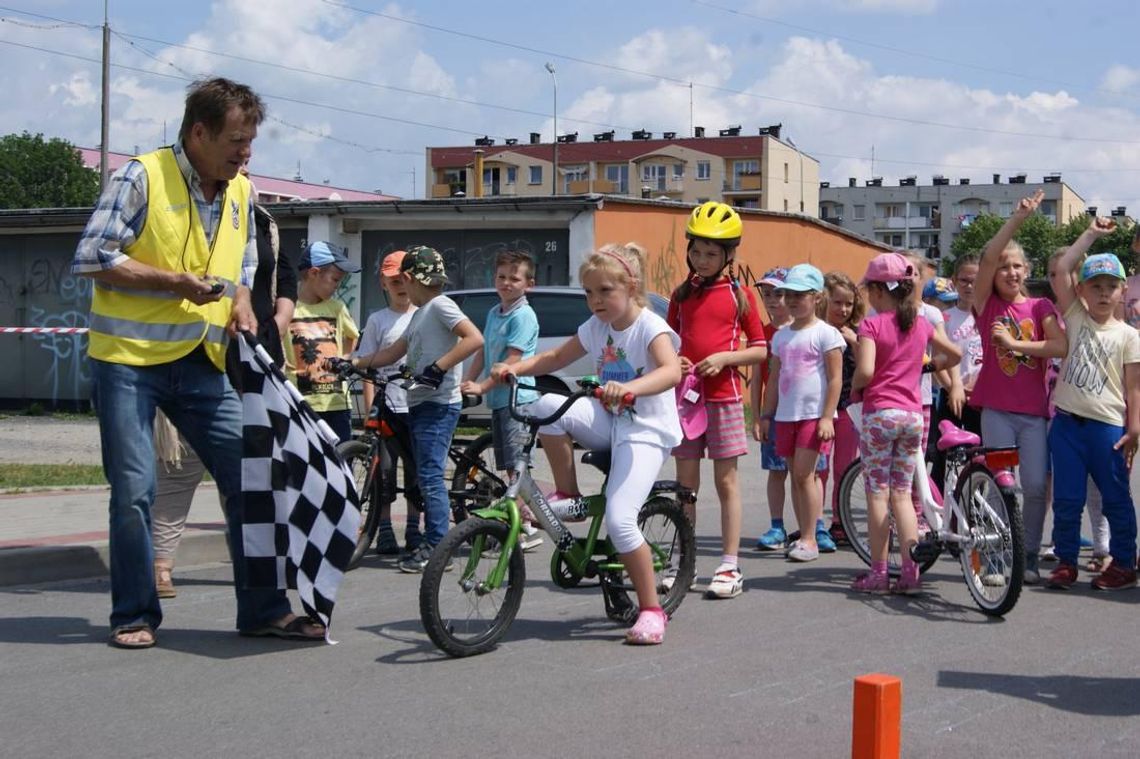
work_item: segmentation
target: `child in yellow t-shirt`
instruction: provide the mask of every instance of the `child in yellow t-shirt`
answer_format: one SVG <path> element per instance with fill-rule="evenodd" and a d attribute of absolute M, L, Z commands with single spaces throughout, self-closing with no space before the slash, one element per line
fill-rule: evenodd
<path fill-rule="evenodd" d="M 323 241 L 309 243 L 299 264 L 298 298 L 288 332 L 284 337 L 287 375 L 313 409 L 343 441 L 351 438 L 351 408 L 347 384 L 325 366 L 325 359 L 350 355 L 359 334 L 359 330 L 344 304 L 333 296 L 345 276 L 360 272 L 361 267 L 349 260 L 343 248 Z"/>

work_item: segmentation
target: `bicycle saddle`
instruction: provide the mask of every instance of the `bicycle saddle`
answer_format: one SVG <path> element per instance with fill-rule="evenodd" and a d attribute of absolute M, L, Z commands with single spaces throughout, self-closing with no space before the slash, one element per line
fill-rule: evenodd
<path fill-rule="evenodd" d="M 585 452 L 582 456 L 581 461 L 598 469 L 604 474 L 608 475 L 611 465 L 611 451 L 607 450 L 592 450 Z"/>
<path fill-rule="evenodd" d="M 981 438 L 976 434 L 960 429 L 948 420 L 942 420 L 939 424 L 940 439 L 937 444 L 937 450 L 943 451 L 960 446 L 977 446 L 981 444 Z"/>

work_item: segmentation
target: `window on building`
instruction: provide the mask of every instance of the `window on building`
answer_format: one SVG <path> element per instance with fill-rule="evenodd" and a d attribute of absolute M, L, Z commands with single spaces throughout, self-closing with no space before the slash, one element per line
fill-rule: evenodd
<path fill-rule="evenodd" d="M 684 176 L 684 164 L 680 163 L 675 163 L 672 167 L 672 179 L 675 181 L 679 181 L 683 180 Z"/>
<path fill-rule="evenodd" d="M 589 168 L 587 164 L 579 165 L 561 166 L 560 170 L 563 174 L 563 192 L 570 193 L 570 183 L 573 182 L 585 181 L 589 179 Z"/>
<path fill-rule="evenodd" d="M 895 234 L 891 236 L 889 244 L 893 247 L 898 248 L 902 246 L 902 234 Z"/>
<path fill-rule="evenodd" d="M 628 164 L 616 164 L 606 166 L 605 171 L 605 178 L 615 185 L 615 191 L 619 194 L 628 194 L 629 167 Z"/>
<path fill-rule="evenodd" d="M 882 204 L 879 206 L 880 212 L 880 216 L 884 218 L 902 217 L 902 206 L 895 204 Z"/>
<path fill-rule="evenodd" d="M 787 199 L 785 198 L 783 201 L 783 210 L 785 213 L 788 212 L 789 208 L 789 204 Z"/>
<path fill-rule="evenodd" d="M 668 167 L 664 164 L 645 164 L 642 168 L 642 179 L 643 185 L 648 185 L 650 189 L 662 191 L 666 189 L 666 179 Z"/>
<path fill-rule="evenodd" d="M 999 202 L 999 215 L 1004 218 L 1009 218 L 1012 214 L 1013 206 L 1012 202 L 1007 201 Z"/>
<path fill-rule="evenodd" d="M 786 161 L 783 165 L 784 182 L 785 184 L 789 183 L 789 165 Z"/>
<path fill-rule="evenodd" d="M 517 167 L 507 167 L 507 183 L 513 185 L 517 183 Z"/>
<path fill-rule="evenodd" d="M 711 165 L 710 161 L 698 161 L 696 168 L 696 180 L 709 180 L 711 177 Z"/>
<path fill-rule="evenodd" d="M 857 204 L 853 206 L 853 219 L 859 221 L 865 220 L 865 206 Z"/>
<path fill-rule="evenodd" d="M 733 162 L 733 177 L 732 190 L 743 190 L 741 177 L 759 175 L 760 171 L 760 164 L 759 160 L 738 160 Z M 758 187 L 753 187 L 753 189 L 758 189 Z"/>
<path fill-rule="evenodd" d="M 458 192 L 466 192 L 466 169 L 445 169 L 442 174 L 442 183 L 450 186 L 450 194 L 454 195 Z"/>
<path fill-rule="evenodd" d="M 543 180 L 543 175 L 542 166 L 535 166 L 533 165 L 528 167 L 529 169 L 529 177 L 528 184 L 535 185 L 542 184 Z"/>

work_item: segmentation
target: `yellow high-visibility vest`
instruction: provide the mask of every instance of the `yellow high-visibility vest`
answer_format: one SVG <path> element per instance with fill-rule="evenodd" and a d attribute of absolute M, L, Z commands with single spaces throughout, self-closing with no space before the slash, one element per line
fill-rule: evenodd
<path fill-rule="evenodd" d="M 168 363 L 188 355 L 201 343 L 215 366 L 224 371 L 228 336 L 224 330 L 231 314 L 233 298 L 241 276 L 243 254 L 248 240 L 250 183 L 240 175 L 228 183 L 222 201 L 222 211 L 213 244 L 209 244 L 196 207 L 172 149 L 166 148 L 136 158 L 146 170 L 148 191 L 146 220 L 140 236 L 123 251 L 134 260 L 163 270 L 212 276 L 225 285 L 225 295 L 217 302 L 199 306 L 169 291 L 152 291 L 115 287 L 96 281 L 92 302 L 89 338 L 89 356 L 105 361 L 140 366 Z"/>

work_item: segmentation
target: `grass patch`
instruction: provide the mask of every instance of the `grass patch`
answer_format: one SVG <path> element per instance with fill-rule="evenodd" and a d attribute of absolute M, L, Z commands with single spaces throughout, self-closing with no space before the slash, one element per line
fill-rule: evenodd
<path fill-rule="evenodd" d="M 66 464 L 62 465 L 44 464 L 0 464 L 0 488 L 11 489 L 42 487 L 60 487 L 98 485 L 107 485 L 101 465 Z"/>

